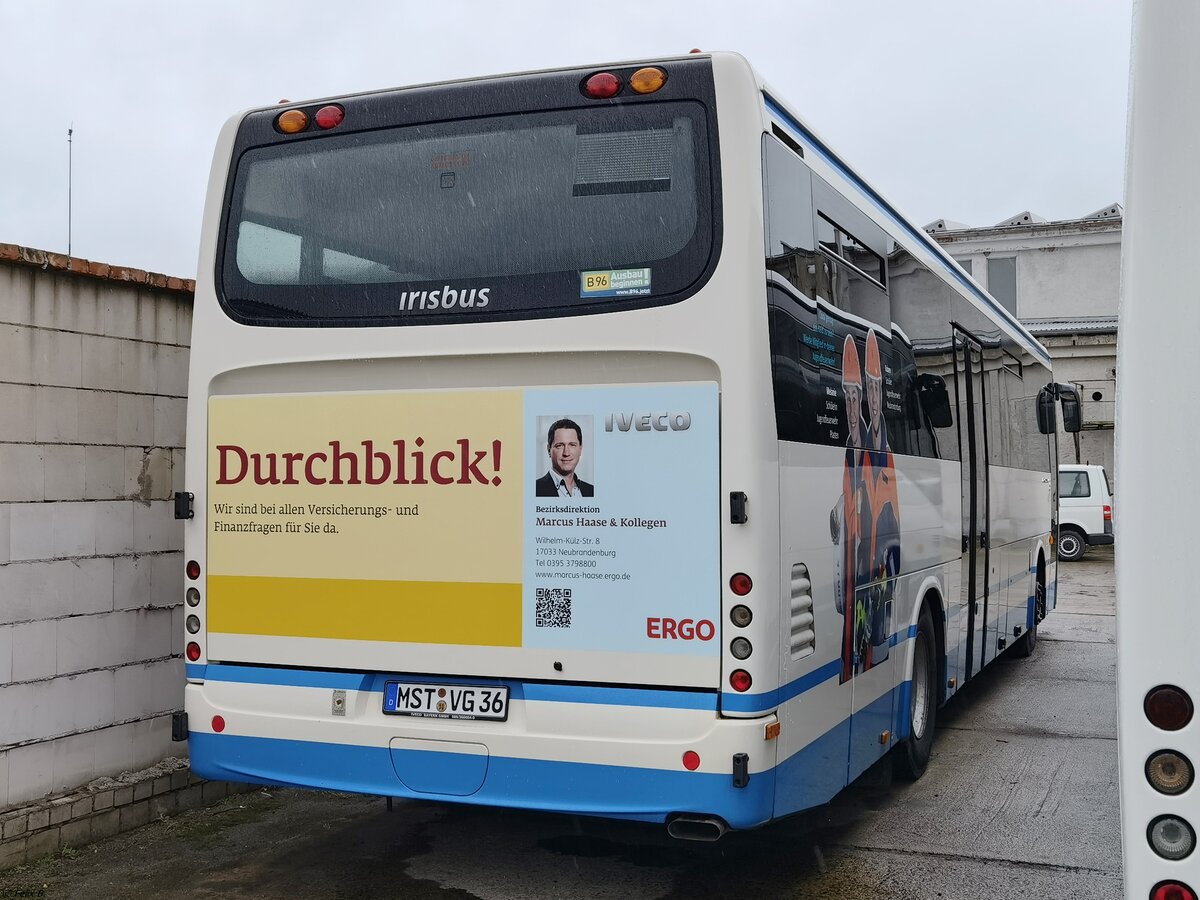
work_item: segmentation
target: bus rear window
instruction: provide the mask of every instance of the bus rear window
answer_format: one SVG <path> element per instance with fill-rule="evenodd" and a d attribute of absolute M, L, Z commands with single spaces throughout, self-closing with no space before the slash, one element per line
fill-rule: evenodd
<path fill-rule="evenodd" d="M 683 298 L 709 269 L 713 255 L 715 210 L 709 168 L 709 125 L 702 103 L 682 101 L 503 116 L 317 137 L 249 149 L 239 159 L 231 193 L 219 270 L 223 305 L 234 318 L 253 324 L 398 324 L 567 315 L 653 305 Z"/>

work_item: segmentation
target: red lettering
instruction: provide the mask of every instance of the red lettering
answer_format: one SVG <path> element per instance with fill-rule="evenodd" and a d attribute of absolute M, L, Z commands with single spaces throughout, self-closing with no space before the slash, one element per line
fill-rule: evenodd
<path fill-rule="evenodd" d="M 431 478 L 434 483 L 444 485 L 454 483 L 454 478 L 449 476 L 444 476 L 440 474 L 439 462 L 443 460 L 448 460 L 453 462 L 455 456 L 453 452 L 444 450 L 436 453 L 431 457 L 430 464 L 430 474 Z"/>
<path fill-rule="evenodd" d="M 358 473 L 358 459 L 357 454 L 349 452 L 342 453 L 340 442 L 335 440 L 330 442 L 331 449 L 333 454 L 333 465 L 332 476 L 329 483 L 334 484 L 359 484 Z M 349 479 L 343 479 L 341 475 L 341 461 L 346 461 L 349 465 L 350 472 Z"/>
<path fill-rule="evenodd" d="M 305 476 L 308 483 L 315 485 L 326 484 L 328 479 L 322 478 L 318 478 L 313 472 L 313 465 L 316 460 L 327 461 L 329 457 L 324 453 L 319 452 L 310 455 L 307 459 L 305 465 Z"/>
<path fill-rule="evenodd" d="M 373 442 L 369 440 L 362 441 L 365 453 L 364 482 L 369 485 L 379 485 L 385 483 L 390 476 L 391 464 L 390 456 L 383 452 L 374 450 Z M 376 477 L 374 470 L 377 461 L 382 471 Z"/>
<path fill-rule="evenodd" d="M 676 639 L 676 620 L 669 618 L 663 618 L 662 623 L 662 629 L 663 637 L 666 638 Z"/>
<path fill-rule="evenodd" d="M 704 619 L 697 622 L 695 632 L 697 637 L 702 641 L 707 641 L 712 640 L 715 635 L 715 626 L 710 620 Z"/>
<path fill-rule="evenodd" d="M 461 476 L 457 483 L 462 484 L 470 484 L 473 480 L 481 484 L 487 484 L 488 481 L 479 469 L 479 465 L 487 456 L 486 451 L 475 451 L 473 460 L 468 459 L 472 454 L 468 439 L 459 439 L 457 442 L 460 448 L 461 456 Z"/>
<path fill-rule="evenodd" d="M 249 462 L 246 452 L 241 447 L 233 445 L 218 445 L 217 449 L 219 453 L 219 471 L 218 484 L 235 484 L 243 480 L 247 472 Z M 228 473 L 226 456 L 227 452 L 235 453 L 240 462 L 240 469 L 236 477 L 229 477 Z"/>
<path fill-rule="evenodd" d="M 293 470 L 293 464 L 300 461 L 304 458 L 304 454 L 297 453 L 286 452 L 282 454 L 283 458 L 286 463 L 286 472 L 285 477 L 282 483 L 295 485 L 300 482 L 295 478 Z"/>
<path fill-rule="evenodd" d="M 657 639 L 662 638 L 661 629 L 662 620 L 658 618 L 647 618 L 647 637 Z"/>
<path fill-rule="evenodd" d="M 266 454 L 266 462 L 269 463 L 268 472 L 264 475 L 263 468 L 264 455 L 259 453 L 252 453 L 254 473 L 254 482 L 259 485 L 280 483 L 276 470 L 277 466 L 277 458 L 275 453 Z"/>
<path fill-rule="evenodd" d="M 684 619 L 679 621 L 679 638 L 683 640 L 692 640 L 694 636 L 693 620 L 689 619 Z"/>

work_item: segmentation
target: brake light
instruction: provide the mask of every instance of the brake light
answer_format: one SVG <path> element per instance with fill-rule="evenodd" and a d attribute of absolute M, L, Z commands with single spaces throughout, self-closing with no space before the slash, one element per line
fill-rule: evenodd
<path fill-rule="evenodd" d="M 1180 688 L 1170 685 L 1161 685 L 1148 693 L 1144 701 L 1144 711 L 1150 722 L 1157 727 L 1167 731 L 1177 731 L 1189 723 L 1193 714 L 1193 705 L 1188 694 Z"/>
<path fill-rule="evenodd" d="M 201 655 L 201 649 L 198 643 L 194 642 L 187 643 L 186 651 L 186 655 L 189 661 L 194 662 L 198 661 Z"/>
<path fill-rule="evenodd" d="M 730 577 L 730 587 L 734 594 L 738 596 L 744 596 L 750 593 L 753 585 L 750 576 L 744 573 L 737 573 Z"/>
<path fill-rule="evenodd" d="M 1185 884 L 1175 881 L 1165 881 L 1156 884 L 1151 893 L 1150 900 L 1197 900 L 1197 894 Z"/>
<path fill-rule="evenodd" d="M 1106 521 L 1112 521 L 1112 509 L 1110 505 L 1103 505 L 1103 519 Z"/>
<path fill-rule="evenodd" d="M 315 123 L 322 129 L 330 129 L 335 127 L 343 121 L 344 117 L 344 111 L 340 106 L 332 105 L 327 105 L 318 110 L 314 117 Z"/>
<path fill-rule="evenodd" d="M 730 678 L 730 683 L 734 690 L 738 692 L 745 692 L 752 686 L 752 679 L 749 673 L 741 668 L 731 673 Z"/>
<path fill-rule="evenodd" d="M 584 83 L 583 91 L 586 96 L 597 99 L 604 99 L 614 97 L 620 90 L 622 85 L 620 79 L 614 74 L 607 72 L 592 74 Z"/>
<path fill-rule="evenodd" d="M 186 565 L 186 574 L 189 580 L 194 580 L 198 579 L 201 573 L 201 567 L 197 560 L 190 560 Z"/>

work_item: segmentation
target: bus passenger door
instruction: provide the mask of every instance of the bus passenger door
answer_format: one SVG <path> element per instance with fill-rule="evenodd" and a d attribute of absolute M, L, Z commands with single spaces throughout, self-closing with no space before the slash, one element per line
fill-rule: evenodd
<path fill-rule="evenodd" d="M 962 481 L 962 581 L 963 601 L 966 614 L 962 625 L 959 666 L 964 683 L 980 670 L 986 660 L 985 628 L 988 617 L 989 536 L 988 532 L 989 508 L 987 436 L 984 415 L 985 392 L 981 346 L 969 334 L 955 329 L 955 366 Z"/>

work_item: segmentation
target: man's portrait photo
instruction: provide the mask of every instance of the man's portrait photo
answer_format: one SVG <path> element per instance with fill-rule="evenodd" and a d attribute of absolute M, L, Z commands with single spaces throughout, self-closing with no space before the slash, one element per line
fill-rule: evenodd
<path fill-rule="evenodd" d="M 546 472 L 535 481 L 537 497 L 577 498 L 594 496 L 594 485 L 581 476 L 590 475 L 592 467 L 590 457 L 585 464 L 585 431 L 590 438 L 592 431 L 592 416 L 584 416 L 553 418 L 548 416 L 538 417 L 539 439 L 544 435 L 547 459 Z"/>

